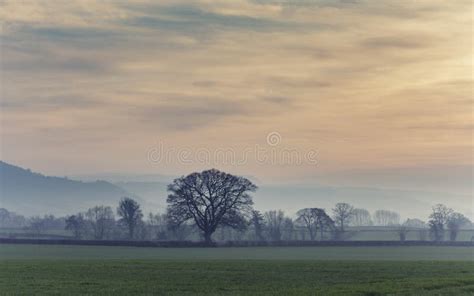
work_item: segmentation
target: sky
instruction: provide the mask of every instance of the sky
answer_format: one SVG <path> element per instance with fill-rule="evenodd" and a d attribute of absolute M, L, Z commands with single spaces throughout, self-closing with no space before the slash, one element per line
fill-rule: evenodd
<path fill-rule="evenodd" d="M 150 173 L 178 175 L 213 167 L 268 182 L 325 180 L 376 186 L 414 183 L 435 186 L 443 179 L 447 188 L 471 191 L 473 155 L 472 36 L 472 1 L 242 1 L 18 1 L 0 0 L 1 40 L 1 96 L 0 123 L 1 157 L 4 161 L 53 175 L 116 173 Z M 231 152 L 232 161 L 219 161 L 219 151 Z"/>

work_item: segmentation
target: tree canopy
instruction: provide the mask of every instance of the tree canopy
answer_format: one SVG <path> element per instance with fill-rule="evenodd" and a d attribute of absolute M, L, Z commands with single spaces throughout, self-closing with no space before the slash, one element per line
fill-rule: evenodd
<path fill-rule="evenodd" d="M 168 207 L 168 217 L 170 224 L 180 225 L 189 221 L 193 221 L 202 232 L 205 241 L 210 243 L 212 234 L 215 232 L 218 226 L 227 226 L 236 229 L 245 229 L 247 224 L 244 216 L 251 213 L 253 202 L 250 193 L 257 191 L 257 186 L 247 179 L 243 177 L 236 176 L 214 169 L 198 172 L 175 179 L 168 187 L 169 194 L 167 199 Z"/>
<path fill-rule="evenodd" d="M 117 210 L 117 214 L 122 218 L 118 221 L 128 229 L 128 235 L 131 240 L 134 236 L 136 227 L 141 220 L 143 216 L 140 206 L 136 201 L 128 197 L 124 197 L 120 202 Z"/>

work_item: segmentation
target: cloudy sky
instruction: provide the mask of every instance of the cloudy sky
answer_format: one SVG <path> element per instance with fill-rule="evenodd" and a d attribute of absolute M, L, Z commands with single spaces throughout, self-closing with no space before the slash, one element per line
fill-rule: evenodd
<path fill-rule="evenodd" d="M 456 171 L 469 181 L 472 162 L 472 1 L 266 1 L 16 1 L 0 0 L 1 38 L 1 159 L 50 174 L 62 175 L 110 172 L 180 174 L 212 166 L 267 181 L 287 179 L 302 180 L 333 175 L 345 176 L 347 181 L 361 172 L 371 172 L 380 177 L 425 174 Z M 268 151 L 286 149 L 305 155 L 310 151 L 317 153 L 317 163 L 260 163 L 251 157 L 239 164 L 198 162 L 195 154 L 189 162 L 150 160 L 150 151 L 159 146 L 170 153 L 172 159 L 181 148 L 191 152 L 230 149 L 239 157 L 246 151 L 261 148 Z M 266 143 L 269 132 L 279 136 L 276 147 Z"/>

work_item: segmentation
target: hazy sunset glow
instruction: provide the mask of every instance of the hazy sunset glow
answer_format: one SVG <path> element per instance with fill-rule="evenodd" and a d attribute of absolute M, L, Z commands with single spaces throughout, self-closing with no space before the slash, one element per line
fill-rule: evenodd
<path fill-rule="evenodd" d="M 152 1 L 2 1 L 0 5 L 1 35 L 1 155 L 4 160 L 48 173 L 62 175 L 89 172 L 112 172 L 182 174 L 211 166 L 267 180 L 274 178 L 302 179 L 311 176 L 355 170 L 426 169 L 437 167 L 471 167 L 472 160 L 472 1 L 380 1 Z M 282 146 L 300 151 L 318 150 L 318 164 L 288 165 L 259 164 L 251 160 L 241 165 L 210 164 L 154 163 L 147 158 L 148 151 L 160 141 L 167 147 L 180 147 L 213 149 L 228 148 L 241 154 L 246 148 L 265 144 L 269 132 L 279 132 Z"/>

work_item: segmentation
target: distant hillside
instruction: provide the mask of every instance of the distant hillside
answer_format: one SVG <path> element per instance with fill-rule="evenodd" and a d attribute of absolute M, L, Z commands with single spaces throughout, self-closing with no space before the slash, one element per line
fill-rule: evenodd
<path fill-rule="evenodd" d="M 27 215 L 31 215 L 51 213 L 56 214 L 69 214 L 84 210 L 92 206 L 101 204 L 113 206 L 116 206 L 121 197 L 130 195 L 127 191 L 115 185 L 105 181 L 85 182 L 71 180 L 67 178 L 47 176 L 0 161 L 0 206 L 19 213 Z"/>
<path fill-rule="evenodd" d="M 122 196 L 132 196 L 139 201 L 145 213 L 151 212 L 162 212 L 166 210 L 167 185 L 171 181 L 161 180 L 153 175 L 153 181 L 136 181 L 137 177 L 128 181 L 114 182 L 116 180 L 88 182 L 77 181 L 66 178 L 44 176 L 0 161 L 0 206 L 25 215 L 41 215 L 49 213 L 58 214 L 70 214 L 85 210 L 89 207 L 102 204 L 115 207 Z M 260 184 L 256 182 L 259 188 L 253 195 L 256 209 L 264 211 L 272 209 L 283 209 L 291 216 L 298 210 L 305 207 L 322 207 L 330 210 L 336 202 L 348 202 L 357 207 L 365 208 L 372 212 L 378 209 L 386 209 L 398 211 L 404 217 L 419 217 L 426 220 L 431 210 L 431 206 L 437 203 L 443 203 L 468 216 L 473 218 L 472 205 L 472 195 L 430 191 L 348 186 L 331 186 L 307 183 L 299 184 Z"/>

